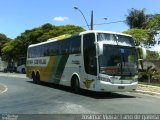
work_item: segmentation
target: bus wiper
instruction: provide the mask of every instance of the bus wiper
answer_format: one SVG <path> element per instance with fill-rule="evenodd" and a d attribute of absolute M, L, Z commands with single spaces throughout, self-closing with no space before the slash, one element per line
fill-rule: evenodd
<path fill-rule="evenodd" d="M 121 59 L 120 67 L 121 75 L 123 74 L 123 60 Z"/>
<path fill-rule="evenodd" d="M 127 68 L 129 72 L 130 76 L 132 76 L 132 72 L 131 72 L 129 67 L 127 65 Z"/>
<path fill-rule="evenodd" d="M 120 64 L 121 76 L 123 73 L 123 62 L 125 67 L 125 62 L 124 53 L 124 49 L 120 48 L 120 50 L 121 62 L 120 60 L 121 64 Z"/>
<path fill-rule="evenodd" d="M 125 69 L 126 66 L 127 68 L 128 72 L 129 70 L 129 75 L 132 76 L 132 73 L 127 63 L 127 65 L 124 63 L 126 63 L 125 60 L 124 56 L 121 56 L 121 67 L 120 65 L 121 69 L 121 76 L 123 73 L 123 64 Z"/>

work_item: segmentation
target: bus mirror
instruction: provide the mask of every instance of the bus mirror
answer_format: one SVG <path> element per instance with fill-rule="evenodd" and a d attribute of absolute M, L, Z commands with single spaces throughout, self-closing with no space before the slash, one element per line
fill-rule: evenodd
<path fill-rule="evenodd" d="M 143 60 L 146 59 L 147 53 L 145 48 L 144 47 L 136 46 L 137 51 L 139 60 Z"/>
<path fill-rule="evenodd" d="M 98 56 L 103 55 L 103 43 L 99 43 L 101 42 L 97 43 Z"/>
<path fill-rule="evenodd" d="M 144 59 L 146 59 L 147 53 L 146 49 L 144 48 L 142 48 L 143 58 Z"/>

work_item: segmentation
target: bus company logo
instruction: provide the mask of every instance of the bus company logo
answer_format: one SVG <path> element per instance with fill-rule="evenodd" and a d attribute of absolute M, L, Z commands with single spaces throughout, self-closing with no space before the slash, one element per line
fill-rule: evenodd
<path fill-rule="evenodd" d="M 76 60 L 72 60 L 72 63 L 70 64 L 75 64 L 79 65 L 80 63 L 80 61 Z"/>
<path fill-rule="evenodd" d="M 93 81 L 94 80 L 86 80 L 82 83 L 84 83 L 86 88 L 90 88 L 91 84 Z"/>
<path fill-rule="evenodd" d="M 49 62 L 49 58 L 47 57 L 43 57 L 41 58 L 36 58 L 28 59 L 27 61 L 27 65 L 30 66 L 47 66 L 48 62 Z"/>

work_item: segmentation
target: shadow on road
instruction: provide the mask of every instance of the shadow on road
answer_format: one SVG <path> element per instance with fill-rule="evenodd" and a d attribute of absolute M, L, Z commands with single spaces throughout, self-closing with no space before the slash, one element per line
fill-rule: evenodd
<path fill-rule="evenodd" d="M 84 90 L 80 90 L 82 91 L 78 94 L 74 93 L 71 88 L 66 86 L 54 84 L 52 83 L 41 82 L 40 86 L 41 85 L 47 87 L 49 87 L 54 89 L 63 90 L 63 91 L 72 93 L 78 95 L 80 95 L 93 98 L 96 99 L 107 99 L 122 98 L 136 98 L 136 96 L 134 96 L 123 94 L 123 91 L 122 93 L 118 93 L 104 92 L 96 92 Z M 26 81 L 28 82 L 37 85 L 31 81 Z"/>

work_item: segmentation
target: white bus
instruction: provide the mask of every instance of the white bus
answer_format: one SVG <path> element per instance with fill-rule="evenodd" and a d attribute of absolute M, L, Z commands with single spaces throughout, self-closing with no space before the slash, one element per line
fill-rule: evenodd
<path fill-rule="evenodd" d="M 91 31 L 86 31 L 76 35 L 70 36 L 69 35 L 65 36 L 65 35 L 58 37 L 50 39 L 48 41 L 36 44 L 30 45 L 28 48 L 26 68 L 26 73 L 29 78 L 33 79 L 33 82 L 38 83 L 41 81 L 53 83 L 72 87 L 75 92 L 79 92 L 80 89 L 84 89 L 92 91 L 103 92 L 116 92 L 133 91 L 136 89 L 138 82 L 138 58 L 136 50 L 133 39 L 130 35 L 120 33 L 105 31 L 99 31 L 93 30 Z"/>

